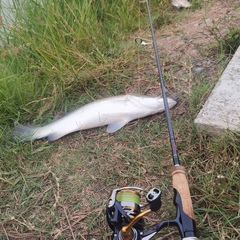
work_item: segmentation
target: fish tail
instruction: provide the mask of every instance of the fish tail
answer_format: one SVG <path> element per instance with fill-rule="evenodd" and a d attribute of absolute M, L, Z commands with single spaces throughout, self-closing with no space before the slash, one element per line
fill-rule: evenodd
<path fill-rule="evenodd" d="M 13 130 L 13 135 L 17 137 L 19 139 L 23 141 L 30 141 L 38 138 L 37 134 L 36 134 L 39 130 L 41 128 L 34 126 L 29 126 L 20 124 L 16 126 L 15 127 Z"/>

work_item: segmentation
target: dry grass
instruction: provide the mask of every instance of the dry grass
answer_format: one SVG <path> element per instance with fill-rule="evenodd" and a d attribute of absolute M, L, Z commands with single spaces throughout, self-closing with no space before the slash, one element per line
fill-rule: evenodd
<path fill-rule="evenodd" d="M 159 220 L 164 220 L 174 216 L 175 210 L 172 204 L 172 192 L 170 168 L 172 164 L 167 128 L 164 113 L 133 122 L 114 134 L 106 134 L 105 127 L 72 134 L 52 143 L 41 141 L 30 143 L 14 142 L 10 135 L 5 138 L 1 147 L 1 173 L 0 177 L 1 195 L 0 239 L 107 239 L 111 234 L 105 216 L 105 205 L 110 193 L 114 188 L 126 186 L 137 186 L 147 190 L 155 186 L 160 188 L 163 193 L 163 204 L 161 212 L 157 215 L 151 214 L 145 220 L 150 225 L 154 224 Z M 220 62 L 217 54 L 212 51 L 212 45 L 207 43 L 191 46 L 194 51 L 183 51 L 185 45 L 180 45 L 174 52 L 162 48 L 161 41 L 164 42 L 168 36 L 163 33 L 169 31 L 168 27 L 156 32 L 159 37 L 163 34 L 164 38 L 158 37 L 165 80 L 169 96 L 178 96 L 180 100 L 179 105 L 171 111 L 173 126 L 182 165 L 186 167 L 194 206 L 198 231 L 200 239 L 239 239 L 240 233 L 239 223 L 240 213 L 239 196 L 240 192 L 239 183 L 239 158 L 240 154 L 239 135 L 230 134 L 225 138 L 214 139 L 201 135 L 196 129 L 193 122 L 195 117 L 226 64 L 227 60 Z M 113 70 L 108 72 L 102 71 L 99 77 L 97 70 L 88 73 L 103 87 L 96 92 L 95 84 L 88 83 L 84 91 L 73 84 L 74 89 L 67 89 L 66 97 L 58 103 L 60 107 L 56 113 L 60 114 L 73 108 L 80 102 L 86 102 L 101 96 L 122 93 L 138 93 L 152 95 L 158 95 L 160 91 L 152 48 L 140 48 L 130 52 L 132 57 L 118 59 L 109 66 Z M 175 239 L 179 236 L 177 230 L 171 228 L 161 232 L 155 239 Z M 203 65 L 203 72 L 196 73 L 195 60 L 205 61 L 210 60 L 211 64 Z M 191 10 L 177 14 L 190 14 L 185 22 L 191 23 Z M 174 47 L 174 40 L 178 33 L 173 31 L 171 40 Z M 195 16 L 202 10 L 195 10 Z M 104 83 L 108 78 L 107 87 Z M 76 96 L 81 93 L 81 97 Z"/>

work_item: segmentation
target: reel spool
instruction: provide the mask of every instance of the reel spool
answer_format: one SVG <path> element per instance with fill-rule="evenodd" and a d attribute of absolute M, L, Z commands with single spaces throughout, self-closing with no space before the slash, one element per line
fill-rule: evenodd
<path fill-rule="evenodd" d="M 116 196 L 116 200 L 119 202 L 123 209 L 125 211 L 129 218 L 131 218 L 131 219 L 135 217 L 140 213 L 141 209 L 139 203 L 140 205 L 140 194 L 135 191 L 131 190 L 122 190 L 118 192 Z"/>

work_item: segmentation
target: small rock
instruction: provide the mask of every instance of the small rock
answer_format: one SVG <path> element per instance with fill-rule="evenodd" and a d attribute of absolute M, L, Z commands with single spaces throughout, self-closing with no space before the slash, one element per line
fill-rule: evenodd
<path fill-rule="evenodd" d="M 197 67 L 202 67 L 203 65 L 202 61 L 198 59 L 194 60 L 194 66 Z"/>
<path fill-rule="evenodd" d="M 201 67 L 196 67 L 198 68 L 194 68 L 194 72 L 198 74 L 200 74 L 203 70 L 205 68 Z"/>

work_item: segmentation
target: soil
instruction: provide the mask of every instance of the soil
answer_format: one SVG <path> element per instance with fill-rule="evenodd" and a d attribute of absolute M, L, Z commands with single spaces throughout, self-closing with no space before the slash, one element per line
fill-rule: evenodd
<path fill-rule="evenodd" d="M 158 37 L 157 41 L 159 48 L 159 50 L 164 52 L 170 57 L 174 60 L 176 60 L 184 54 L 192 59 L 197 59 L 201 58 L 202 54 L 199 50 L 202 46 L 207 45 L 211 42 L 214 42 L 214 38 L 210 32 L 213 28 L 217 29 L 219 37 L 224 36 L 229 28 L 235 26 L 240 26 L 240 20 L 238 17 L 240 13 L 240 1 L 237 1 L 233 4 L 228 1 L 215 1 L 215 3 L 211 5 L 206 9 L 197 10 L 188 14 L 191 16 L 185 18 L 180 22 L 168 26 L 162 31 L 157 33 Z M 195 66 L 198 67 L 199 63 L 196 62 Z"/>
<path fill-rule="evenodd" d="M 190 17 L 186 18 L 180 22 L 168 26 L 166 30 L 161 33 L 162 36 L 167 35 L 167 37 L 158 40 L 159 45 L 166 51 L 174 53 L 178 52 L 187 51 L 191 55 L 197 55 L 198 53 L 196 46 L 198 44 L 200 45 L 209 43 L 209 42 L 214 40 L 210 34 L 209 29 L 213 27 L 217 27 L 222 35 L 224 35 L 229 27 L 236 23 L 239 27 L 240 19 L 235 18 L 239 15 L 240 9 L 238 8 L 234 8 L 231 4 L 225 3 L 222 1 L 217 1 L 207 9 L 198 10 L 192 13 Z"/>
<path fill-rule="evenodd" d="M 195 81 L 202 81 L 198 79 L 204 78 L 206 81 L 217 82 L 224 67 L 219 62 L 219 51 L 217 47 L 218 41 L 222 41 L 229 30 L 235 26 L 240 28 L 240 1 L 226 1 L 221 0 L 208 3 L 205 1 L 208 6 L 198 10 L 189 9 L 181 15 L 182 21 L 174 21 L 170 24 L 162 28 L 154 31 L 161 61 L 162 71 L 166 78 L 171 80 L 166 83 L 167 96 L 183 99 L 185 94 L 186 96 L 191 95 L 191 91 Z M 139 67 L 135 74 L 135 79 L 125 90 L 126 93 L 133 93 L 137 89 L 144 90 L 143 94 L 150 95 L 159 95 L 159 85 L 157 81 L 149 81 L 146 77 L 146 68 L 158 78 L 158 71 L 152 45 L 146 45 L 142 47 L 146 50 L 147 54 L 152 53 L 151 60 L 144 64 L 144 74 Z M 177 108 L 174 112 L 173 118 L 185 112 L 187 107 L 183 104 L 179 104 Z M 151 39 L 150 30 L 149 33 L 142 35 L 144 39 Z M 186 10 L 175 8 L 176 14 L 180 11 Z M 204 102 L 210 93 L 209 91 L 203 100 Z"/>

